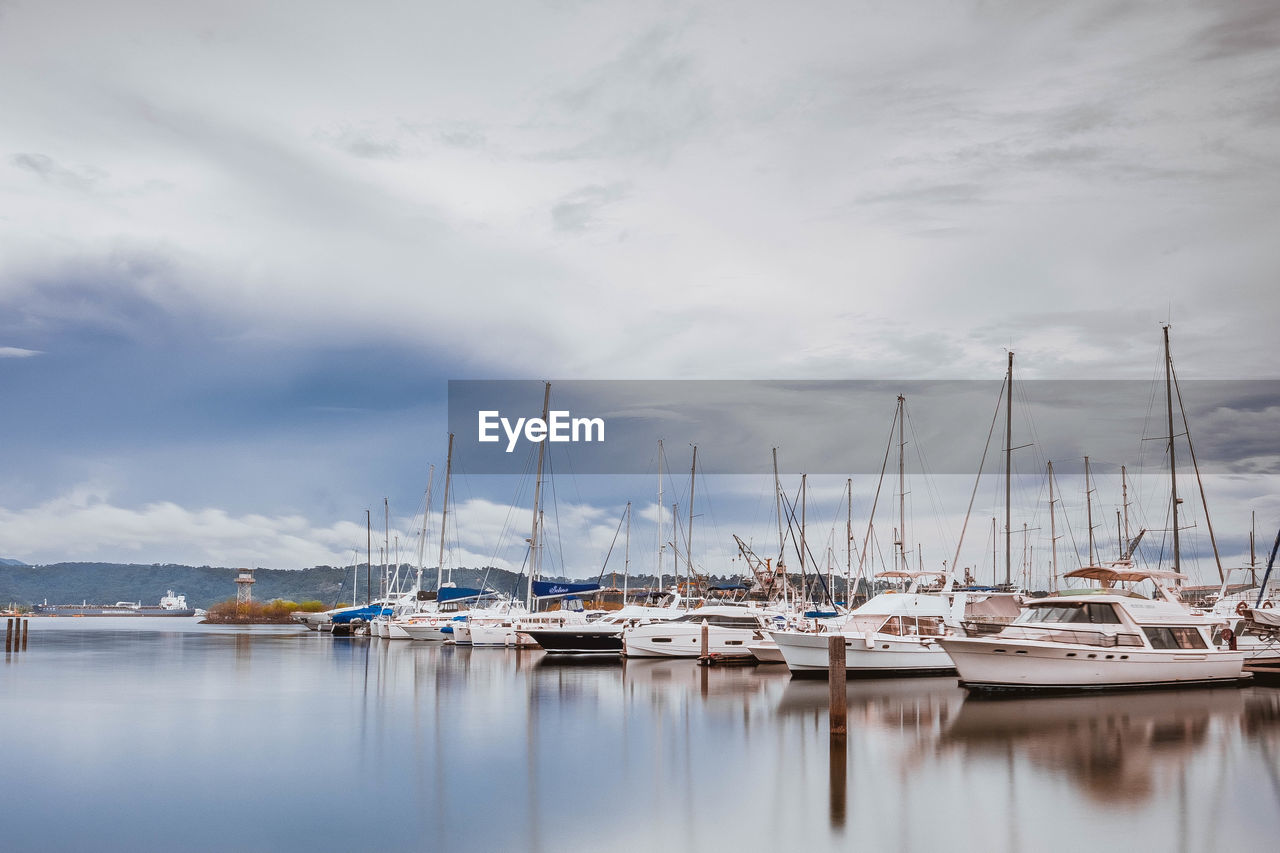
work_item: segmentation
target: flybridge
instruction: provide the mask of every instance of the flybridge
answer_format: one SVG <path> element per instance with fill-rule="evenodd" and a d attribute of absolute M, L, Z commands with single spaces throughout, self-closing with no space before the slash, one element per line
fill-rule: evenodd
<path fill-rule="evenodd" d="M 504 452 L 511 453 L 521 437 L 530 442 L 581 442 L 604 441 L 604 419 L 598 418 L 572 417 L 570 411 L 550 411 L 546 420 L 539 418 L 517 418 L 513 424 L 509 418 L 502 417 L 499 410 L 480 410 L 478 414 L 478 441 L 484 443 L 495 443 L 502 440 L 499 430 L 506 435 L 507 445 Z"/>

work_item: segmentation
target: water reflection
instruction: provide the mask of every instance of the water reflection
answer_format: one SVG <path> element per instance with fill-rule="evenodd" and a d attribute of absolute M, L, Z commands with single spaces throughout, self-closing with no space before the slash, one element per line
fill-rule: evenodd
<path fill-rule="evenodd" d="M 782 668 L 698 667 L 693 661 L 547 657 L 539 652 L 433 646 L 278 631 L 86 631 L 80 627 L 48 637 L 0 675 L 0 720 L 24 737 L 5 739 L 6 760 L 28 770 L 25 807 L 15 822 L 6 815 L 6 846 L 50 849 L 47 827 L 58 825 L 67 848 L 225 850 L 228 812 L 262 835 L 261 850 L 366 847 L 375 822 L 380 844 L 405 849 L 612 850 L 674 851 L 716 849 L 1074 850 L 1090 846 L 1206 850 L 1255 847 L 1280 833 L 1280 690 L 1258 688 L 994 701 L 973 701 L 949 678 L 849 682 L 847 737 L 832 740 L 827 731 L 828 688 L 823 681 L 792 681 Z M 179 842 L 128 817 L 140 813 L 177 815 L 185 828 Z"/>

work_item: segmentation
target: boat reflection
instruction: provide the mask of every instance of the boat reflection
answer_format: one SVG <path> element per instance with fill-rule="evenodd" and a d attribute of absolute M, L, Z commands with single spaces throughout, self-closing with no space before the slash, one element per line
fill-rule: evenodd
<path fill-rule="evenodd" d="M 1232 689 L 1183 690 L 1114 695 L 994 699 L 967 698 L 938 740 L 941 752 L 958 751 L 967 762 L 1019 756 L 1046 773 L 1064 775 L 1095 805 L 1126 810 L 1168 792 L 1168 780 L 1177 779 L 1199 753 L 1242 732 L 1257 738 L 1275 738 L 1280 726 L 1280 693 Z"/>

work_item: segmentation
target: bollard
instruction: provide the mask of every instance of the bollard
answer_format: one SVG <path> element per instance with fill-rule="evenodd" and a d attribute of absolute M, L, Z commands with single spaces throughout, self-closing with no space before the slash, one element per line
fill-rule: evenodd
<path fill-rule="evenodd" d="M 27 651 L 27 637 L 29 630 L 29 618 L 27 618 L 22 620 L 23 627 L 22 634 L 22 651 Z"/>
<path fill-rule="evenodd" d="M 847 707 L 845 637 L 841 634 L 833 634 L 828 638 L 829 660 L 829 694 L 830 698 L 829 719 L 829 731 L 831 736 L 843 738 L 847 731 Z"/>
<path fill-rule="evenodd" d="M 6 631 L 5 650 L 7 654 L 12 651 L 12 638 L 14 618 L 8 616 L 6 623 Z"/>
<path fill-rule="evenodd" d="M 704 660 L 708 659 L 710 654 L 709 647 L 709 625 L 704 617 L 701 626 L 701 656 Z"/>

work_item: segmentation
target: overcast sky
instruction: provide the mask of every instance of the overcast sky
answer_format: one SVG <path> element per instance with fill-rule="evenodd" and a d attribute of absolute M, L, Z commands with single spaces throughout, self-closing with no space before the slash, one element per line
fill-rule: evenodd
<path fill-rule="evenodd" d="M 1219 379 L 1276 378 L 1280 220 L 1280 9 L 1272 2 L 570 2 L 0 2 L 0 555 L 38 562 L 72 559 L 286 566 L 345 561 L 386 495 L 402 531 L 426 487 L 428 465 L 443 466 L 449 378 L 1000 379 L 1010 347 L 1025 378 L 1153 378 L 1159 365 L 1160 323 L 1170 321 L 1182 377 Z M 1252 508 L 1268 542 L 1280 520 L 1273 478 L 1237 475 L 1208 497 L 1239 554 Z M 459 511 L 462 562 L 501 547 L 476 533 L 504 517 L 519 487 L 512 478 L 475 478 Z M 655 501 L 620 483 L 581 485 L 576 507 L 595 549 L 627 500 Z M 1278 435 L 1280 400 L 1249 413 L 1261 437 Z M 727 485 L 720 549 L 740 519 Z M 947 513 L 963 515 L 969 484 L 952 487 Z M 981 442 L 987 423 L 959 424 Z"/>

